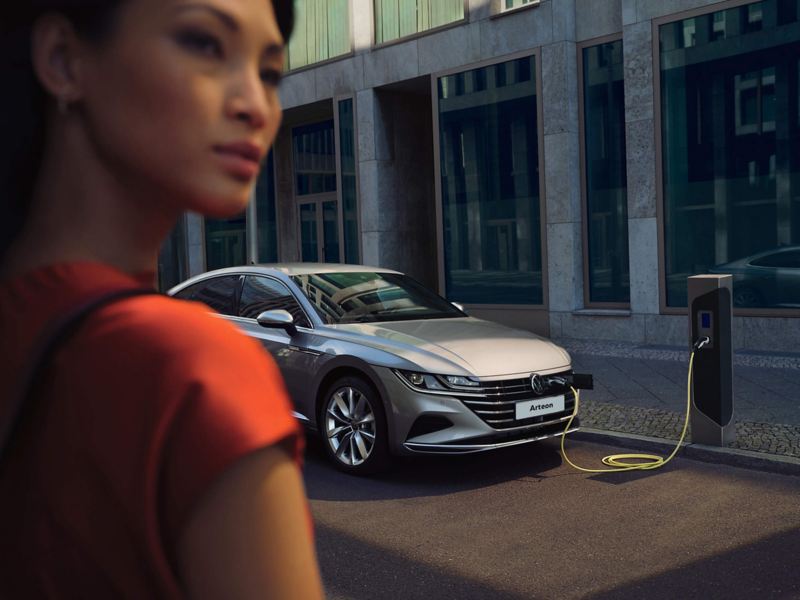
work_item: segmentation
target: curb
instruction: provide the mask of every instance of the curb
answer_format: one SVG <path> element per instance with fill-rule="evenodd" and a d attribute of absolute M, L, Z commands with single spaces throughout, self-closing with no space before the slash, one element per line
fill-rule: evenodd
<path fill-rule="evenodd" d="M 684 442 L 681 449 L 676 456 L 698 461 L 793 476 L 800 476 L 800 459 L 791 457 L 767 454 L 733 448 L 718 447 Z M 615 445 L 628 449 L 635 449 L 667 455 L 674 449 L 676 442 L 653 437 L 587 428 L 582 427 L 579 431 L 570 434 L 569 438 L 574 440 Z"/>

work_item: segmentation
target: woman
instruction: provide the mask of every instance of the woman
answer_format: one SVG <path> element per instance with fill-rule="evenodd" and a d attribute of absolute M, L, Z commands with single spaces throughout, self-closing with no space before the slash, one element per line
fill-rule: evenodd
<path fill-rule="evenodd" d="M 120 300 L 96 310 L 49 360 L 45 382 L 26 402 L 36 401 L 33 411 L 17 428 L 0 465 L 0 597 L 168 598 L 316 598 L 322 595 L 298 459 L 302 440 L 277 368 L 259 346 L 202 307 L 153 294 Z M 282 118 L 277 89 L 292 18 L 291 0 L 33 0 L 24 16 L 16 3 L 4 3 L 2 48 L 3 80 L 2 235 L 0 242 L 0 420 L 8 417 L 6 401 L 40 334 L 57 316 L 102 293 L 153 284 L 159 248 L 181 213 L 189 209 L 213 218 L 241 213 Z"/>

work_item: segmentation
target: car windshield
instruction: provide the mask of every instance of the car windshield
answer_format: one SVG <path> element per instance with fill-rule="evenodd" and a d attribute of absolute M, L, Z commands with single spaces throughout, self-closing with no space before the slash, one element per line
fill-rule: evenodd
<path fill-rule="evenodd" d="M 301 288 L 323 320 L 329 324 L 363 323 L 406 320 L 465 317 L 464 313 L 447 301 L 407 276 L 393 273 L 361 272 L 342 272 L 338 273 L 304 274 L 292 276 L 292 280 Z"/>

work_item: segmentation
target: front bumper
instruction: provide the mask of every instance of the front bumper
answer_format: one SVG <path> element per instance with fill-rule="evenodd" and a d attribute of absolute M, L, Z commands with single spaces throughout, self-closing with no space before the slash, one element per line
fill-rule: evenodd
<path fill-rule="evenodd" d="M 548 416 L 536 423 L 517 426 L 492 427 L 456 396 L 426 394 L 409 388 L 388 368 L 376 367 L 375 372 L 380 378 L 386 394 L 385 404 L 388 421 L 390 450 L 394 455 L 431 454 L 462 454 L 479 452 L 539 441 L 562 434 L 572 414 L 574 404 L 568 402 L 568 410 Z M 419 429 L 419 422 L 426 419 L 450 424 L 428 432 Z M 576 416 L 571 425 L 568 433 L 578 430 L 580 422 Z"/>

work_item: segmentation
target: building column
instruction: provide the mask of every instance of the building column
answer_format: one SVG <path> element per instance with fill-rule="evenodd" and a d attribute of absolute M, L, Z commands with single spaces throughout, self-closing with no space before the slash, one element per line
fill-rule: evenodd
<path fill-rule="evenodd" d="M 557 336 L 564 335 L 562 321 L 571 319 L 572 312 L 583 307 L 583 265 L 580 178 L 580 153 L 578 118 L 578 82 L 576 46 L 573 27 L 565 40 L 541 48 L 541 69 L 543 120 L 544 150 L 544 170 L 547 247 L 547 280 L 551 335 Z M 574 24 L 574 3 L 572 3 L 572 21 Z"/>

